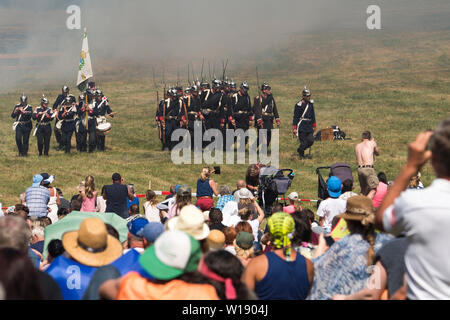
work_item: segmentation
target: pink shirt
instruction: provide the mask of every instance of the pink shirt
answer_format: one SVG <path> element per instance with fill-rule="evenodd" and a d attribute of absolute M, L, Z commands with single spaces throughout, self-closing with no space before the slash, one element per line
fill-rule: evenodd
<path fill-rule="evenodd" d="M 296 210 L 295 206 L 294 205 L 291 205 L 283 207 L 283 211 L 290 214 L 294 213 Z"/>
<path fill-rule="evenodd" d="M 94 196 L 92 198 L 88 198 L 87 195 L 83 200 L 81 208 L 81 212 L 96 212 L 96 202 L 97 194 L 98 193 L 94 192 Z"/>
<path fill-rule="evenodd" d="M 374 208 L 378 208 L 380 205 L 383 199 L 387 193 L 388 189 L 388 185 L 380 181 L 376 190 L 376 193 L 372 201 L 373 203 Z"/>

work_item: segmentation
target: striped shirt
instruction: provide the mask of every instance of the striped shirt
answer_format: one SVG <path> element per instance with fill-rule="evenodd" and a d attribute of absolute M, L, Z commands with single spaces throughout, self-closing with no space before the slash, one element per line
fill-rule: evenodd
<path fill-rule="evenodd" d="M 26 203 L 29 210 L 29 216 L 36 216 L 38 217 L 47 216 L 47 205 L 50 198 L 50 191 L 46 188 L 42 186 L 37 187 L 29 187 L 26 191 Z"/>

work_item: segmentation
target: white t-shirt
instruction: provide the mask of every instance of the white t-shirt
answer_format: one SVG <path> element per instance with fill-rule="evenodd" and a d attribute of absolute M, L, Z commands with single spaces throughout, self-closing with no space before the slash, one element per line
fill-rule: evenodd
<path fill-rule="evenodd" d="M 345 213 L 346 209 L 346 200 L 332 198 L 328 198 L 320 203 L 319 207 L 317 211 L 317 215 L 324 218 L 324 223 L 323 228 L 329 232 L 331 231 L 332 221 L 335 216 L 339 214 Z"/>
<path fill-rule="evenodd" d="M 145 215 L 146 219 L 150 222 L 161 222 L 160 215 L 160 210 L 155 206 L 157 205 L 151 205 L 149 201 L 145 202 L 143 206 L 145 211 Z"/>
<path fill-rule="evenodd" d="M 407 295 L 409 299 L 430 300 L 450 300 L 450 251 L 449 247 L 450 215 L 450 181 L 443 179 L 435 179 L 430 187 L 421 190 L 409 189 L 405 191 L 395 200 L 394 205 L 385 210 L 383 214 L 383 224 L 385 231 L 398 235 L 403 232 L 406 236 L 408 246 L 405 256 L 405 261 L 407 280 Z"/>

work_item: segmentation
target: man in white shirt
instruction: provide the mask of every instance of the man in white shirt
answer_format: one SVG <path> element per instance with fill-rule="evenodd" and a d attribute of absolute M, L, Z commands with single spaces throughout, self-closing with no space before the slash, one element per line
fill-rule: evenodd
<path fill-rule="evenodd" d="M 420 133 L 415 140 L 409 146 L 407 161 L 383 200 L 377 213 L 376 223 L 378 228 L 397 235 L 403 232 L 406 236 L 408 246 L 405 256 L 407 296 L 410 299 L 450 299 L 450 251 L 448 247 L 449 240 L 450 218 L 450 117 L 439 124 L 434 133 L 430 131 Z M 422 190 L 406 190 L 411 177 L 415 175 L 426 162 L 430 160 L 437 177 L 429 187 Z"/>
<path fill-rule="evenodd" d="M 332 224 L 333 218 L 337 215 L 346 212 L 346 200 L 338 199 L 341 194 L 342 185 L 340 179 L 335 176 L 331 176 L 327 182 L 327 187 L 328 193 L 330 197 L 320 203 L 317 212 L 318 217 L 319 215 L 319 223 L 324 229 L 326 233 L 330 233 L 332 228 Z"/>

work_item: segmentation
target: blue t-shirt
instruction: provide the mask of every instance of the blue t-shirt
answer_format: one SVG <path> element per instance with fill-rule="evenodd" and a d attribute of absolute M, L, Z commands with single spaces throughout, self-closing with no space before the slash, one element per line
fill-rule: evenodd
<path fill-rule="evenodd" d="M 135 196 L 133 200 L 129 200 L 129 198 L 127 198 L 127 210 L 129 209 L 131 205 L 135 204 L 139 206 L 139 198 Z"/>

